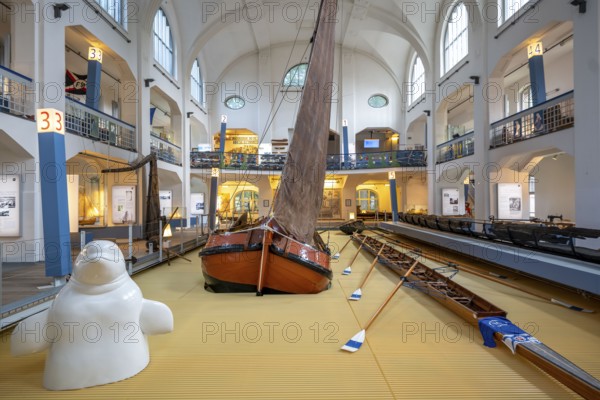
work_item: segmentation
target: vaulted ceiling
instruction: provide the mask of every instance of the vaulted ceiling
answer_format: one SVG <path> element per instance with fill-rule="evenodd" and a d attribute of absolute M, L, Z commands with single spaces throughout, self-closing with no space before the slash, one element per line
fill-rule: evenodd
<path fill-rule="evenodd" d="M 218 79 L 223 70 L 240 57 L 281 46 L 285 46 L 297 41 L 300 45 L 308 43 L 313 31 L 319 4 L 319 0 L 238 0 L 208 1 L 169 0 L 175 13 L 175 24 L 178 29 L 178 45 L 185 55 L 186 69 L 194 57 L 201 55 L 206 67 L 205 75 L 209 79 Z M 424 57 L 433 47 L 437 18 L 433 15 L 426 16 L 424 3 L 402 0 L 338 0 L 336 43 L 345 50 L 362 53 L 373 58 L 388 70 L 393 72 L 399 80 L 403 79 L 410 54 L 415 50 Z"/>

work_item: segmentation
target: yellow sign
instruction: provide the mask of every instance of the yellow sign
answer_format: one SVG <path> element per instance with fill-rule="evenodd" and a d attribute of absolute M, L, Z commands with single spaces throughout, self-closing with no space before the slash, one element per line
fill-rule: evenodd
<path fill-rule="evenodd" d="M 36 113 L 37 129 L 38 133 L 44 133 L 55 132 L 64 135 L 65 131 L 64 122 L 64 115 L 62 111 L 50 108 L 45 109 L 38 109 Z"/>
<path fill-rule="evenodd" d="M 388 173 L 388 176 L 389 180 L 393 180 L 397 178 L 396 177 L 395 171 L 392 171 Z"/>
<path fill-rule="evenodd" d="M 536 42 L 529 45 L 527 50 L 528 54 L 528 58 L 531 58 L 535 56 L 539 56 L 543 55 L 543 44 L 540 42 Z"/>
<path fill-rule="evenodd" d="M 100 48 L 93 47 L 90 47 L 89 49 L 88 56 L 88 60 L 93 61 L 97 61 L 102 64 L 103 52 Z"/>

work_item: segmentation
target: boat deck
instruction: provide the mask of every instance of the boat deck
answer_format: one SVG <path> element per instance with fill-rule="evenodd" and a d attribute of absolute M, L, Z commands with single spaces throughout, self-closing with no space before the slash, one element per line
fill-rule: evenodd
<path fill-rule="evenodd" d="M 372 260 L 366 251 L 361 252 L 347 277 L 341 274 L 359 246 L 351 242 L 339 260 L 332 262 L 334 277 L 332 288 L 318 295 L 276 295 L 257 297 L 251 294 L 215 294 L 205 291 L 197 252 L 187 254 L 193 264 L 179 259 L 133 276 L 146 298 L 165 302 L 174 312 L 175 331 L 167 335 L 150 337 L 151 364 L 137 376 L 121 382 L 77 391 L 51 392 L 42 388 L 45 353 L 18 358 L 10 357 L 8 334 L 0 335 L 0 391 L 2 399 L 137 398 L 272 399 L 415 399 L 419 398 L 464 399 L 573 399 L 579 396 L 503 346 L 492 349 L 483 346 L 479 331 L 418 290 L 402 288 L 367 332 L 367 338 L 360 351 L 350 354 L 338 349 L 358 332 L 398 282 L 398 277 L 382 266 L 377 267 L 364 287 L 361 302 L 350 302 L 346 300 L 359 284 Z M 497 283 L 461 271 L 452 279 L 507 311 L 511 320 L 596 377 L 600 379 L 600 313 L 588 314 L 570 310 Z M 571 292 L 521 277 L 514 282 L 589 309 L 600 310 L 600 302 L 583 298 Z M 329 238 L 341 247 L 349 239 L 344 233 L 331 231 Z"/>

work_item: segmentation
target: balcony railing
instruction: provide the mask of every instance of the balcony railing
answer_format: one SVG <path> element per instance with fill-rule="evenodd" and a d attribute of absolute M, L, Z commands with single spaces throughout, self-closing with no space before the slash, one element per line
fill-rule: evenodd
<path fill-rule="evenodd" d="M 74 134 L 94 140 L 102 142 L 131 151 L 137 151 L 136 140 L 136 128 L 107 114 L 91 108 L 86 105 L 75 100 L 67 97 L 65 104 L 65 127 L 68 132 Z"/>
<path fill-rule="evenodd" d="M 327 170 L 336 170 L 370 169 L 383 168 L 408 167 L 423 167 L 427 166 L 425 150 L 397 150 L 399 151 L 356 154 L 350 154 L 346 161 L 343 155 L 327 155 Z M 222 164 L 220 152 L 204 152 L 192 151 L 191 156 L 191 168 L 215 168 L 219 167 L 233 169 L 266 170 L 273 170 L 278 171 L 282 170 L 287 156 L 283 154 L 256 154 L 224 153 Z"/>
<path fill-rule="evenodd" d="M 169 163 L 175 165 L 182 166 L 181 148 L 178 146 L 155 135 L 151 134 L 150 143 L 151 149 L 151 153 L 156 154 L 158 159 Z"/>
<path fill-rule="evenodd" d="M 574 126 L 574 97 L 573 90 L 562 95 L 530 108 L 509 117 L 493 123 L 490 130 L 490 148 L 498 147 L 539 136 L 549 133 L 568 128 Z"/>
<path fill-rule="evenodd" d="M 437 146 L 436 153 L 436 163 L 438 164 L 454 160 L 474 154 L 474 132 L 472 131 L 459 137 L 443 143 Z"/>
<path fill-rule="evenodd" d="M 7 68 L 0 66 L 0 112 L 8 113 L 17 116 L 23 117 L 34 121 L 34 98 L 35 90 L 33 80 Z"/>

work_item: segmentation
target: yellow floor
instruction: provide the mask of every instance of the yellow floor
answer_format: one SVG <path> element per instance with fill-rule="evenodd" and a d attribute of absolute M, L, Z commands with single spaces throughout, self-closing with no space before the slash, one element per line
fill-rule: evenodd
<path fill-rule="evenodd" d="M 134 398 L 271 399 L 451 399 L 516 399 L 579 398 L 575 394 L 503 346 L 494 349 L 484 348 L 479 332 L 421 292 L 403 288 L 367 332 L 367 341 L 356 354 L 339 351 L 340 346 L 357 333 L 399 279 L 382 268 L 376 269 L 364 289 L 362 301 L 349 303 L 346 299 L 356 288 L 372 258 L 364 252 L 359 256 L 350 276 L 340 275 L 358 247 L 351 243 L 334 266 L 334 279 L 332 289 L 318 295 L 289 295 L 256 297 L 252 294 L 211 294 L 204 290 L 199 259 L 196 254 L 189 254 L 193 264 L 180 259 L 135 276 L 145 298 L 162 301 L 171 307 L 175 320 L 175 331 L 167 335 L 150 337 L 151 363 L 143 372 L 128 380 L 99 387 L 67 392 L 50 392 L 41 387 L 45 353 L 15 359 L 10 356 L 8 334 L 0 337 L 0 399 Z M 600 313 L 586 314 L 572 311 L 490 281 L 461 273 L 453 279 L 507 311 L 510 319 L 596 377 L 600 378 Z M 550 294 L 585 307 L 600 310 L 600 304 L 548 286 L 538 286 Z M 348 239 L 344 234 L 331 234 L 331 240 L 342 245 Z"/>

